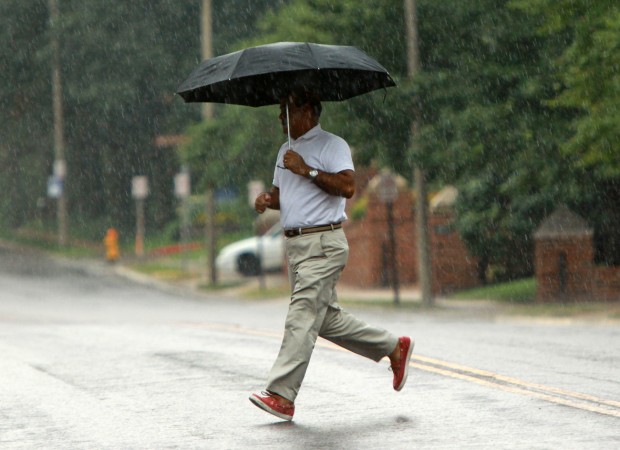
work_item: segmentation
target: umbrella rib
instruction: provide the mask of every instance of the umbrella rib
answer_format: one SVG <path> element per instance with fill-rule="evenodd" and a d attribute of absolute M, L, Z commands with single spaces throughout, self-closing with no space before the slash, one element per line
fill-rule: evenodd
<path fill-rule="evenodd" d="M 321 67 L 316 67 L 318 66 L 317 59 L 312 47 L 309 43 L 305 43 L 306 47 L 308 48 L 309 52 L 312 56 L 313 60 L 314 60 L 315 64 L 314 64 L 317 70 L 321 70 Z"/>
<path fill-rule="evenodd" d="M 239 55 L 234 64 L 229 74 L 228 81 L 232 80 L 235 69 L 236 70 L 240 60 L 243 55 L 245 49 L 239 51 Z"/>

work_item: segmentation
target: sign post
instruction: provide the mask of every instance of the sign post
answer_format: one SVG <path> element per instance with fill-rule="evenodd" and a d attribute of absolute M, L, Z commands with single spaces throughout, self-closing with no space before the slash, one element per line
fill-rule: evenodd
<path fill-rule="evenodd" d="M 136 227 L 135 250 L 135 254 L 140 258 L 144 256 L 144 246 L 145 224 L 145 200 L 148 196 L 149 192 L 148 179 L 146 176 L 134 176 L 132 180 L 132 195 L 136 202 Z"/>
<path fill-rule="evenodd" d="M 183 256 L 183 261 L 182 263 L 185 270 L 188 270 L 187 246 L 189 239 L 189 210 L 188 199 L 191 193 L 191 187 L 190 174 L 187 167 L 183 166 L 180 172 L 174 176 L 175 195 L 181 202 L 180 220 L 181 224 L 180 233 L 181 245 L 181 249 Z"/>
<path fill-rule="evenodd" d="M 398 189 L 394 175 L 388 170 L 384 170 L 381 174 L 377 192 L 379 199 L 386 205 L 386 209 L 390 249 L 390 255 L 388 259 L 390 266 L 391 282 L 394 292 L 394 302 L 397 306 L 400 302 L 399 289 L 399 278 L 397 264 L 397 255 L 393 213 L 393 204 L 398 196 Z"/>
<path fill-rule="evenodd" d="M 257 228 L 257 248 L 258 272 L 259 286 L 261 290 L 267 289 L 263 270 L 263 236 Z M 263 182 L 259 180 L 253 180 L 248 183 L 248 202 L 251 208 L 254 208 L 255 200 L 258 195 L 263 192 L 265 188 Z"/>

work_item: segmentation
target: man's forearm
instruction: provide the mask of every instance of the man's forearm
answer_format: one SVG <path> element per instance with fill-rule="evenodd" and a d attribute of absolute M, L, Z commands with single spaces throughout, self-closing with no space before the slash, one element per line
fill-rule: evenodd
<path fill-rule="evenodd" d="M 318 175 L 314 178 L 313 182 L 321 189 L 329 194 L 347 198 L 351 198 L 355 192 L 354 175 L 353 171 L 348 170 L 338 173 L 331 173 L 319 171 Z"/>

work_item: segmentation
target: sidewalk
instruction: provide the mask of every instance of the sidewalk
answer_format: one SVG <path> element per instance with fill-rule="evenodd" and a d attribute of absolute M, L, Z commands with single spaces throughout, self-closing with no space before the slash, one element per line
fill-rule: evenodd
<path fill-rule="evenodd" d="M 288 301 L 290 293 L 287 277 L 283 273 L 267 274 L 262 284 L 259 277 L 247 277 L 220 274 L 219 286 L 212 288 L 207 277 L 206 262 L 202 260 L 191 261 L 188 267 L 182 261 L 156 258 L 139 261 L 133 258 L 122 259 L 115 264 L 107 263 L 104 259 L 60 256 L 36 247 L 0 240 L 0 251 L 37 253 L 56 260 L 59 265 L 94 276 L 116 275 L 161 290 L 180 295 L 206 299 L 226 297 L 258 301 Z M 463 299 L 436 297 L 432 308 L 422 304 L 418 287 L 414 285 L 404 285 L 399 290 L 399 306 L 394 303 L 394 291 L 390 288 L 361 288 L 340 283 L 337 287 L 339 301 L 344 307 L 402 308 L 419 313 L 445 314 L 473 318 L 484 318 L 497 321 L 513 320 L 560 325 L 578 323 L 620 326 L 620 303 L 606 302 L 554 304 L 524 303 L 484 299 Z M 159 266 L 163 271 L 148 269 L 149 265 Z"/>
<path fill-rule="evenodd" d="M 394 291 L 390 288 L 361 288 L 339 283 L 337 287 L 339 301 L 344 307 L 401 308 L 426 314 L 430 313 L 471 319 L 483 319 L 497 321 L 521 321 L 529 323 L 540 323 L 548 325 L 563 326 L 578 323 L 616 325 L 620 324 L 620 306 L 609 305 L 605 308 L 592 311 L 571 310 L 572 305 L 527 305 L 482 299 L 452 299 L 444 297 L 436 297 L 431 307 L 422 304 L 420 292 L 416 285 L 405 285 L 400 288 L 398 306 L 394 301 Z M 266 275 L 262 281 L 259 277 L 244 277 L 235 275 L 221 276 L 222 287 L 209 289 L 205 271 L 196 277 L 177 281 L 164 281 L 142 273 L 120 264 L 113 269 L 116 274 L 161 289 L 179 294 L 194 295 L 204 298 L 226 297 L 260 301 L 276 301 L 289 302 L 290 289 L 287 277 L 280 273 Z"/>
<path fill-rule="evenodd" d="M 84 258 L 70 258 L 51 254 L 47 251 L 0 240 L 0 248 L 18 251 L 39 252 L 47 255 L 66 267 L 95 276 L 101 276 L 113 274 L 152 287 L 179 295 L 185 295 L 203 299 L 227 297 L 259 301 L 288 301 L 290 293 L 287 277 L 281 273 L 266 274 L 262 283 L 260 278 L 220 274 L 219 285 L 214 288 L 209 286 L 205 261 L 192 261 L 189 266 L 183 267 L 182 261 L 173 261 L 169 265 L 156 258 L 140 261 L 130 258 L 111 264 L 102 259 Z M 431 307 L 422 304 L 419 290 L 416 285 L 401 285 L 399 292 L 399 306 L 394 303 L 394 291 L 390 288 L 361 288 L 340 283 L 337 287 L 339 302 L 346 307 L 404 308 L 425 313 L 456 315 L 463 317 L 502 320 L 552 323 L 556 325 L 567 325 L 575 322 L 593 324 L 620 325 L 620 303 L 586 304 L 524 304 L 488 299 L 459 299 L 436 297 Z M 137 270 L 140 266 L 145 267 L 152 264 L 170 269 L 173 274 Z"/>
<path fill-rule="evenodd" d="M 215 288 L 208 288 L 209 281 L 205 270 L 191 270 L 185 278 L 177 280 L 165 280 L 153 275 L 144 274 L 132 268 L 130 264 L 119 263 L 112 266 L 113 271 L 117 274 L 130 279 L 162 288 L 186 289 L 197 292 L 205 296 L 218 296 L 260 299 L 288 299 L 290 294 L 289 282 L 287 276 L 282 273 L 268 273 L 261 277 L 246 277 L 235 274 L 218 274 L 218 282 L 222 286 Z M 337 286 L 338 296 L 341 302 L 355 303 L 394 304 L 395 293 L 392 288 L 361 288 L 340 283 Z M 417 286 L 406 285 L 399 288 L 399 299 L 401 304 L 421 304 L 420 292 Z"/>
<path fill-rule="evenodd" d="M 395 304 L 395 293 L 391 287 L 364 288 L 338 283 L 337 288 L 339 302 L 344 306 L 387 307 L 391 308 L 402 307 L 409 309 L 415 308 L 462 315 L 488 316 L 501 314 L 508 307 L 504 304 L 489 300 L 451 300 L 444 297 L 436 297 L 431 307 L 422 304 L 420 291 L 417 285 L 404 285 L 399 288 L 399 304 Z M 281 273 L 271 273 L 265 275 L 262 280 L 258 277 L 244 277 L 236 275 L 223 275 L 219 281 L 224 285 L 229 284 L 232 286 L 219 289 L 211 290 L 205 287 L 208 283 L 205 277 L 172 284 L 198 292 L 205 297 L 218 296 L 241 298 L 257 300 L 277 300 L 288 301 L 290 297 L 290 288 L 287 276 Z M 126 274 L 130 274 L 132 270 L 120 269 Z"/>

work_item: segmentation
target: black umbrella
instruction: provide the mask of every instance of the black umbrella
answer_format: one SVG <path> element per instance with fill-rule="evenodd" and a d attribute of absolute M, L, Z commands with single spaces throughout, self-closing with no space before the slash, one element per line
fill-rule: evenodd
<path fill-rule="evenodd" d="M 209 102 L 235 104 L 258 107 L 266 105 L 279 104 L 280 98 L 288 94 L 293 87 L 302 85 L 315 91 L 322 101 L 340 101 L 375 90 L 396 85 L 385 68 L 358 48 L 351 46 L 324 45 L 309 43 L 282 42 L 254 47 L 203 61 L 179 88 L 177 93 L 187 102 Z"/>
<path fill-rule="evenodd" d="M 206 60 L 199 65 L 179 88 L 177 93 L 187 102 L 210 102 L 246 105 L 255 107 L 274 104 L 279 104 L 280 98 L 288 93 L 292 87 L 300 85 L 307 86 L 317 93 L 322 101 L 340 101 L 375 90 L 396 85 L 385 68 L 358 48 L 350 46 L 323 45 L 310 43 L 283 42 L 254 47 Z"/>

